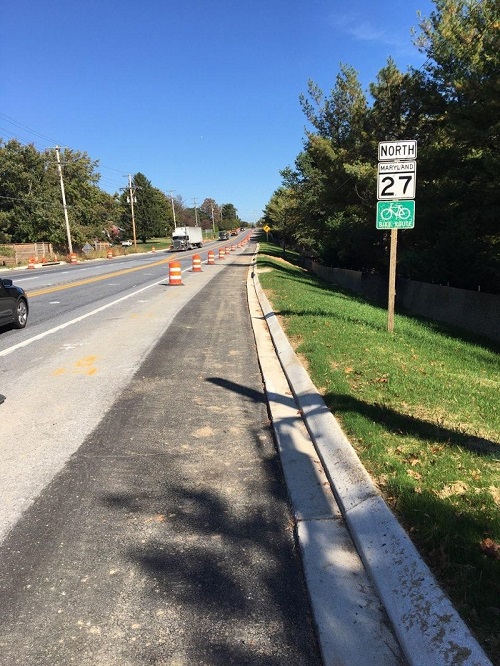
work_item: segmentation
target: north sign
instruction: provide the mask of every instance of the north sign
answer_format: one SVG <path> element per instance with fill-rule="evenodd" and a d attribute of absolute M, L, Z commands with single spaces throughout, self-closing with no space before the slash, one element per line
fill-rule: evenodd
<path fill-rule="evenodd" d="M 414 199 L 416 186 L 416 161 L 401 161 L 399 162 L 382 162 L 378 164 L 377 197 L 380 200 L 407 199 Z"/>
<path fill-rule="evenodd" d="M 378 147 L 378 160 L 381 161 L 406 160 L 415 160 L 417 157 L 417 140 L 403 140 L 401 141 L 391 141 L 379 142 Z"/>

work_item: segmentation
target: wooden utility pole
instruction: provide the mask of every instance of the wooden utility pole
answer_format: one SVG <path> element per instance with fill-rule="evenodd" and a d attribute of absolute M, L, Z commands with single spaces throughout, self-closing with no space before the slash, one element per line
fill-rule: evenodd
<path fill-rule="evenodd" d="M 211 205 L 211 214 L 213 233 L 215 239 L 215 226 L 214 211 L 214 207 L 212 202 Z"/>
<path fill-rule="evenodd" d="M 134 248 L 137 249 L 136 230 L 135 224 L 134 207 L 134 200 L 135 194 L 134 189 L 132 185 L 132 181 L 131 174 L 128 175 L 129 183 L 129 200 L 131 208 L 131 216 L 132 222 L 133 238 Z"/>
<path fill-rule="evenodd" d="M 58 171 L 60 179 L 61 194 L 62 198 L 63 208 L 65 220 L 68 243 L 68 247 L 70 255 L 73 253 L 72 243 L 70 229 L 68 215 L 66 202 L 64 184 L 62 170 L 60 159 L 60 149 L 58 145 L 55 148 Z"/>
<path fill-rule="evenodd" d="M 395 307 L 396 285 L 396 275 L 397 253 L 397 228 L 393 228 L 391 231 L 390 258 L 389 277 L 388 302 L 388 332 L 393 332 L 394 328 L 394 315 Z"/>
<path fill-rule="evenodd" d="M 194 203 L 195 219 L 195 226 L 198 227 L 197 207 L 197 205 L 196 198 L 193 199 Z"/>
<path fill-rule="evenodd" d="M 176 218 L 174 202 L 173 193 L 176 191 L 170 190 L 170 194 L 171 200 L 172 209 L 173 217 L 174 229 L 176 229 Z"/>

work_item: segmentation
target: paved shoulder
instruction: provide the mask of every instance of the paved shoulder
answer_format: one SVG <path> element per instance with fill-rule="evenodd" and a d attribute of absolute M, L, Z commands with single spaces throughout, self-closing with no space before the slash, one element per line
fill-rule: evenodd
<path fill-rule="evenodd" d="M 249 321 L 246 294 L 247 255 L 229 265 L 183 308 L 109 412 L 9 535 L 0 551 L 0 662 L 7 665 L 66 666 L 70 663 L 96 666 L 226 664 L 319 666 L 320 662 L 298 555 L 294 549 L 293 525 L 270 428 L 260 372 Z"/>

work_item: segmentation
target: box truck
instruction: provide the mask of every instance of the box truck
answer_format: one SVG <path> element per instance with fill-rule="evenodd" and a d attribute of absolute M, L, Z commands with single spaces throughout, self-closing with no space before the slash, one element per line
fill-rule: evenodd
<path fill-rule="evenodd" d="M 193 249 L 196 247 L 201 248 L 203 243 L 202 228 L 198 227 L 181 226 L 174 229 L 172 235 L 172 242 L 173 250 L 182 250 Z"/>

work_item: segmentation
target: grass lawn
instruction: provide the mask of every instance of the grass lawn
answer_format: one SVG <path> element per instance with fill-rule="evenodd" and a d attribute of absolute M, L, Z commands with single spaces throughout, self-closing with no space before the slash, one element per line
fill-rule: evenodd
<path fill-rule="evenodd" d="M 438 323 L 396 314 L 394 334 L 387 333 L 387 311 L 319 279 L 295 265 L 299 257 L 287 251 L 287 261 L 281 260 L 281 248 L 262 242 L 258 259 L 259 279 L 290 340 L 332 412 L 337 417 L 363 463 L 439 581 L 494 663 L 500 664 L 500 383 L 500 346 Z"/>

